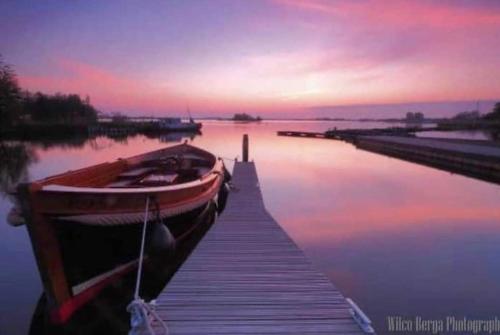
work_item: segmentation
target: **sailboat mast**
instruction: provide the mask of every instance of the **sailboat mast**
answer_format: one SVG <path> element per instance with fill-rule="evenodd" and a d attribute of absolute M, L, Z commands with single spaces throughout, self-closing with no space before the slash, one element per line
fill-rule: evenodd
<path fill-rule="evenodd" d="M 190 110 L 189 103 L 187 106 L 187 111 L 189 118 L 189 119 L 191 123 L 194 123 L 194 121 L 191 115 Z"/>

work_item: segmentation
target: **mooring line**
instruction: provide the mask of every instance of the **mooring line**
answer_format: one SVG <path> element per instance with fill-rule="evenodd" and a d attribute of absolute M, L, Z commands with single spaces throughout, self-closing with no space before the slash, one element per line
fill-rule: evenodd
<path fill-rule="evenodd" d="M 151 325 L 151 318 L 157 320 L 163 328 L 163 334 L 168 335 L 169 331 L 165 323 L 155 311 L 155 302 L 154 300 L 148 303 L 141 298 L 139 293 L 141 281 L 144 256 L 148 218 L 150 197 L 146 196 L 146 202 L 140 249 L 139 262 L 137 274 L 136 284 L 133 301 L 127 306 L 127 310 L 131 315 L 131 328 L 128 335 L 143 335 L 145 330 L 151 335 L 155 335 L 156 333 Z"/>

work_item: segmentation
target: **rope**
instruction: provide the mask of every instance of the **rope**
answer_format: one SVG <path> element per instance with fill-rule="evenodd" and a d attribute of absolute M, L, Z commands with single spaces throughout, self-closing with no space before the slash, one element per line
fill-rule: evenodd
<path fill-rule="evenodd" d="M 157 313 L 155 309 L 156 304 L 154 300 L 149 303 L 145 302 L 144 300 L 139 298 L 140 299 L 135 299 L 127 306 L 127 310 L 131 315 L 131 330 L 129 331 L 129 335 L 145 335 L 144 331 L 147 331 L 146 335 L 147 334 L 155 335 L 156 333 L 151 324 L 152 319 L 158 320 L 163 329 L 163 334 L 168 335 L 169 333 L 168 329 L 166 325 L 161 318 Z"/>
<path fill-rule="evenodd" d="M 156 302 L 154 300 L 148 303 L 141 298 L 139 294 L 142 272 L 142 268 L 144 257 L 144 250 L 146 239 L 146 235 L 149 209 L 149 195 L 146 199 L 146 203 L 142 233 L 141 244 L 135 291 L 133 301 L 127 306 L 127 310 L 131 315 L 131 321 L 130 319 L 131 328 L 128 335 L 143 335 L 145 330 L 149 335 L 155 335 L 156 333 L 151 325 L 151 321 L 155 320 L 159 322 L 163 330 L 163 334 L 168 335 L 168 328 L 159 315 L 155 311 Z M 159 212 L 158 203 L 157 205 L 157 217 Z"/>

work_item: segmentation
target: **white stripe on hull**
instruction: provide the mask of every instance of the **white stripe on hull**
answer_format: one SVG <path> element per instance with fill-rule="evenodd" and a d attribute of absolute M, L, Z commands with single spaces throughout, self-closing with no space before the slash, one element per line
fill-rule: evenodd
<path fill-rule="evenodd" d="M 91 225 L 114 226 L 119 225 L 134 224 L 142 222 L 144 219 L 144 212 L 137 212 L 114 214 L 91 214 L 68 216 L 61 216 L 56 218 L 60 220 L 71 221 Z M 220 185 L 213 190 L 214 191 L 200 197 L 196 201 L 192 201 L 188 203 L 170 208 L 160 209 L 159 214 L 161 219 L 174 216 L 188 212 L 202 206 L 212 199 L 217 195 Z"/>

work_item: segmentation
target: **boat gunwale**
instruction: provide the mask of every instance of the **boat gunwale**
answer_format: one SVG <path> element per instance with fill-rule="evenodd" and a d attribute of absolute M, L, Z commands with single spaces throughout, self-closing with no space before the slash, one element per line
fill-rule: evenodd
<path fill-rule="evenodd" d="M 190 182 L 173 185 L 153 187 L 116 188 L 104 187 L 83 187 L 52 184 L 43 186 L 40 190 L 42 192 L 69 193 L 102 194 L 124 194 L 159 193 L 163 192 L 174 191 L 195 187 L 204 184 L 208 183 L 219 176 L 219 167 L 223 167 L 219 160 L 210 171 L 198 179 Z"/>
<path fill-rule="evenodd" d="M 119 158 L 112 162 L 106 162 L 83 168 L 66 172 L 52 176 L 47 177 L 41 180 L 30 183 L 39 185 L 38 192 L 49 193 L 63 193 L 100 194 L 128 194 L 159 193 L 186 189 L 202 185 L 210 182 L 217 178 L 218 174 L 223 173 L 223 164 L 222 160 L 206 150 L 184 143 L 180 144 L 125 158 Z M 184 183 L 172 185 L 152 187 L 123 187 L 118 188 L 108 187 L 98 187 L 76 186 L 56 184 L 58 178 L 64 177 L 69 174 L 82 172 L 84 170 L 107 164 L 111 164 L 122 161 L 128 163 L 134 162 L 143 158 L 157 154 L 168 150 L 181 148 L 185 147 L 203 154 L 213 157 L 215 162 L 210 170 L 196 180 Z"/>

